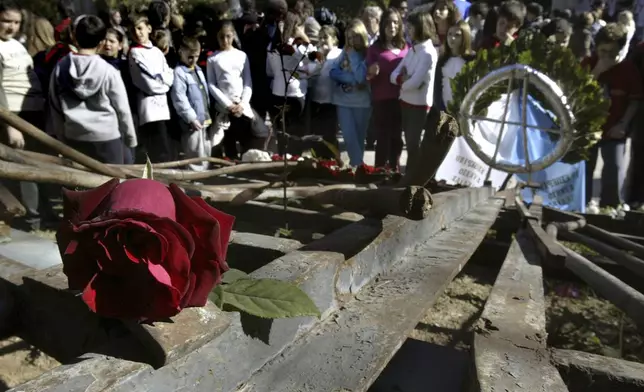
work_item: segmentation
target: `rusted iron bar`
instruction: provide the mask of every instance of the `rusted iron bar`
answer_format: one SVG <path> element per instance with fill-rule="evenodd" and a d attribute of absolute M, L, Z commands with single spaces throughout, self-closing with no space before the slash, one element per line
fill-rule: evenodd
<path fill-rule="evenodd" d="M 622 310 L 637 323 L 640 328 L 644 328 L 644 295 L 582 256 L 568 248 L 562 247 L 568 256 L 565 265 L 580 278 L 601 295 Z"/>
<path fill-rule="evenodd" d="M 549 236 L 540 224 L 541 212 L 542 207 L 540 198 L 537 195 L 529 210 L 521 198 L 519 194 L 520 189 L 524 188 L 528 185 L 522 184 L 517 190 L 517 194 L 515 197 L 515 202 L 518 213 L 524 221 L 524 226 L 527 232 L 533 240 L 543 262 L 547 265 L 560 265 L 564 264 L 566 257 L 561 245 L 557 244 L 553 238 Z"/>
<path fill-rule="evenodd" d="M 605 230 L 593 225 L 586 225 L 583 231 L 584 232 L 598 239 L 615 247 L 631 252 L 639 258 L 644 260 L 644 246 L 631 241 L 625 238 L 617 236 Z"/>
<path fill-rule="evenodd" d="M 644 277 L 644 261 L 621 250 L 608 245 L 597 239 L 572 231 L 564 231 L 559 234 L 563 239 L 584 244 L 597 252 L 622 265 L 642 277 Z"/>

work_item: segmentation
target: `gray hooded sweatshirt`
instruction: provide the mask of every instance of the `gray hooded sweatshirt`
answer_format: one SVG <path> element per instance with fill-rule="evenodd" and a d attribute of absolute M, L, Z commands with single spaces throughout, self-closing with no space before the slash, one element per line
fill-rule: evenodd
<path fill-rule="evenodd" d="M 125 86 L 119 71 L 104 60 L 98 55 L 82 55 L 70 53 L 59 62 L 54 71 L 49 90 L 50 112 L 51 119 L 49 126 L 54 127 L 48 131 L 57 136 L 76 141 L 95 142 L 109 141 L 121 138 L 128 147 L 135 147 L 137 143 L 136 134 Z"/>

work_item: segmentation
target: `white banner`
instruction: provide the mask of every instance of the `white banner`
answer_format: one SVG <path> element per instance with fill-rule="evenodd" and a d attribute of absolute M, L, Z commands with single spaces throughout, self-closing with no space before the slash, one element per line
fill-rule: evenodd
<path fill-rule="evenodd" d="M 461 185 L 471 187 L 483 187 L 489 166 L 477 157 L 468 145 L 463 136 L 455 140 L 446 157 L 436 173 L 436 181 L 444 180 L 451 185 Z M 490 180 L 493 186 L 497 189 L 502 185 L 507 175 L 506 173 L 493 169 L 490 176 Z"/>
<path fill-rule="evenodd" d="M 475 187 L 483 186 L 489 166 L 476 156 L 463 137 L 458 137 L 454 142 L 451 148 L 436 174 L 436 181 L 445 180 L 448 184 Z M 501 126 L 500 122 L 492 121 L 477 121 L 471 125 L 471 133 L 473 138 L 481 148 L 484 153 L 490 157 L 494 156 L 499 132 Z M 517 94 L 512 94 L 510 98 L 507 113 L 505 107 L 507 94 L 503 94 L 498 100 L 490 105 L 485 116 L 492 119 L 501 119 L 505 113 L 507 118 L 511 119 L 515 114 L 518 98 Z M 503 183 L 508 174 L 493 169 L 490 176 L 490 180 L 493 186 L 498 189 Z M 508 125 L 499 147 L 498 158 L 502 157 L 506 150 L 511 149 L 512 135 L 508 136 Z"/>

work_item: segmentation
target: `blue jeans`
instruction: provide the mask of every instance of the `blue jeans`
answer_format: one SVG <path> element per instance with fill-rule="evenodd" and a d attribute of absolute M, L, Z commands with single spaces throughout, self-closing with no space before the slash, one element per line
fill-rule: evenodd
<path fill-rule="evenodd" d="M 601 154 L 603 161 L 601 180 L 600 207 L 615 207 L 624 203 L 623 192 L 623 188 L 626 174 L 625 161 L 625 150 L 626 140 L 603 140 L 592 149 L 591 156 L 587 163 L 586 172 L 586 193 L 587 203 L 592 197 L 593 174 L 596 164 L 599 150 L 601 150 Z"/>
<path fill-rule="evenodd" d="M 353 107 L 337 106 L 338 120 L 350 160 L 350 166 L 358 166 L 363 164 L 363 160 L 365 148 L 365 142 L 371 114 L 371 108 L 359 108 Z"/>

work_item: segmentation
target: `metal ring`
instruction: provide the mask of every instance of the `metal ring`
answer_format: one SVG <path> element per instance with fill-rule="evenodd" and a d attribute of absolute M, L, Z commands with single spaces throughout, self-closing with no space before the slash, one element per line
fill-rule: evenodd
<path fill-rule="evenodd" d="M 460 107 L 459 123 L 462 134 L 475 155 L 492 168 L 511 173 L 526 173 L 540 171 L 559 161 L 570 149 L 574 140 L 574 132 L 572 125 L 574 117 L 568 104 L 567 99 L 557 83 L 541 72 L 526 65 L 515 64 L 500 68 L 491 72 L 474 85 L 467 93 Z M 472 117 L 474 117 L 473 109 L 478 99 L 490 88 L 497 83 L 512 79 L 526 79 L 540 91 L 551 106 L 559 122 L 558 132 L 560 136 L 555 146 L 549 153 L 542 157 L 525 165 L 502 163 L 484 153 L 472 136 Z M 536 127 L 528 125 L 528 129 Z M 525 124 L 526 119 L 520 120 Z"/>

